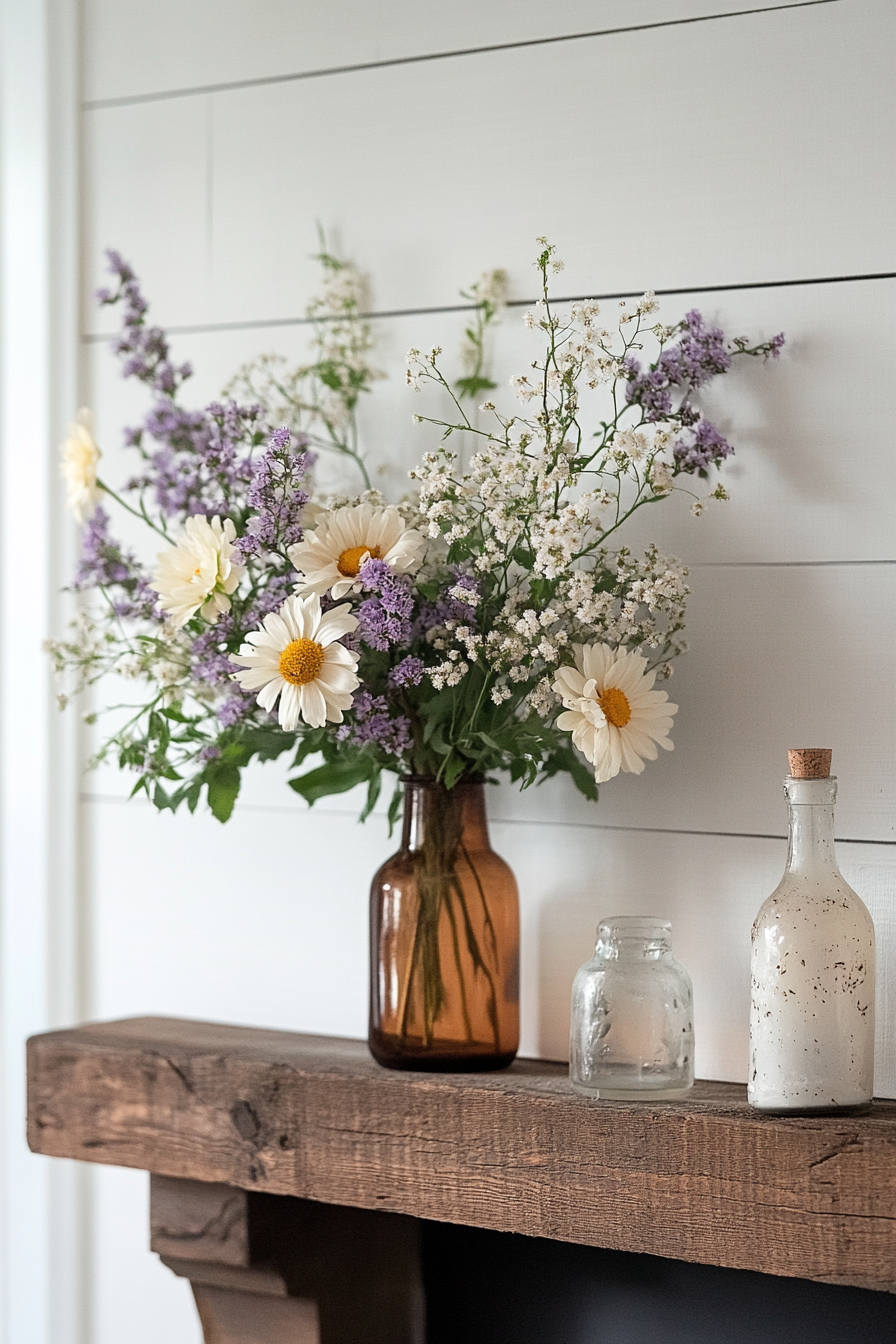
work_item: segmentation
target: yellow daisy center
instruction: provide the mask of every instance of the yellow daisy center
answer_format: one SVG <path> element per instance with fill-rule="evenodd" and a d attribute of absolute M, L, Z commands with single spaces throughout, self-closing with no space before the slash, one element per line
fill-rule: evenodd
<path fill-rule="evenodd" d="M 337 559 L 337 568 L 344 577 L 356 577 L 361 566 L 362 558 L 366 555 L 373 559 L 382 559 L 383 553 L 379 546 L 362 545 L 344 549 Z"/>
<path fill-rule="evenodd" d="M 305 638 L 300 638 L 287 645 L 281 653 L 279 661 L 279 674 L 289 683 L 299 686 L 310 683 L 318 677 L 324 662 L 324 647 L 315 641 Z"/>
<path fill-rule="evenodd" d="M 631 708 L 629 700 L 623 691 L 616 687 L 608 687 L 598 698 L 598 703 L 608 723 L 612 726 L 619 728 L 626 726 L 631 718 Z"/>

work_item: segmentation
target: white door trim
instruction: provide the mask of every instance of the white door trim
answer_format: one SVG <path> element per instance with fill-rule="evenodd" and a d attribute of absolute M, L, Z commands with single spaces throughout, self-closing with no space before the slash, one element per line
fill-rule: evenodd
<path fill-rule="evenodd" d="M 84 1200 L 80 1173 L 74 1164 L 54 1165 L 30 1154 L 25 1145 L 24 1038 L 80 1017 L 83 982 L 78 892 L 76 720 L 58 715 L 43 638 L 60 631 L 66 618 L 59 588 L 67 581 L 74 552 L 74 531 L 63 519 L 56 448 L 78 399 L 78 236 L 79 20 L 77 0 L 0 0 L 0 1098 L 0 1286 L 0 1341 L 4 1344 L 86 1344 Z"/>

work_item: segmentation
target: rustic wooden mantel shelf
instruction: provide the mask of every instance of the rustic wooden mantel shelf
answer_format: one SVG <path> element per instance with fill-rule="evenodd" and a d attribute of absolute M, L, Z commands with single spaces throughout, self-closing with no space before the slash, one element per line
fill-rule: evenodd
<path fill-rule="evenodd" d="M 880 1101 L 863 1117 L 775 1118 L 750 1111 L 742 1085 L 699 1082 L 689 1100 L 662 1104 L 596 1102 L 572 1093 L 562 1066 L 523 1060 L 499 1074 L 463 1075 L 389 1072 L 375 1065 L 362 1042 L 164 1018 L 139 1018 L 45 1034 L 29 1042 L 29 1143 L 38 1153 L 137 1168 L 172 1177 L 368 1210 L 385 1210 L 432 1219 L 711 1264 L 894 1291 L 896 1287 L 896 1102 Z"/>

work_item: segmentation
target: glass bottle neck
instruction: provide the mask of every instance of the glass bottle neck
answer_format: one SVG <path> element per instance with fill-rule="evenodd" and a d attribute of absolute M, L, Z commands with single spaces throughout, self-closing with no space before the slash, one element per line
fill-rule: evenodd
<path fill-rule="evenodd" d="M 637 916 L 619 916 L 603 921 L 598 925 L 596 955 L 604 960 L 657 960 L 671 953 L 671 926 L 667 921 Z"/>
<path fill-rule="evenodd" d="M 453 833 L 468 852 L 490 849 L 483 782 L 479 780 L 461 780 L 450 789 L 430 778 L 412 778 L 406 780 L 403 820 L 402 849 L 411 852 L 422 851 L 435 832 L 442 839 Z"/>
<path fill-rule="evenodd" d="M 799 780 L 788 777 L 784 783 L 784 792 L 788 802 L 789 824 L 789 842 L 786 872 L 803 875 L 818 870 L 838 873 L 834 839 L 834 804 L 836 796 L 836 779 Z"/>

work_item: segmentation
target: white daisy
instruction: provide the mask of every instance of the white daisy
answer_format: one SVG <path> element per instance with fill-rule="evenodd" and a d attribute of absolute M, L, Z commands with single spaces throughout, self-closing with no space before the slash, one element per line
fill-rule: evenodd
<path fill-rule="evenodd" d="M 234 592 L 246 568 L 233 560 L 236 531 L 230 518 L 223 521 L 216 515 L 209 521 L 204 515 L 195 515 L 187 520 L 181 540 L 167 551 L 157 554 L 158 565 L 150 586 L 160 595 L 160 607 L 171 616 L 174 627 L 181 627 L 198 611 L 211 624 L 216 623 L 219 615 L 231 608 L 230 594 Z"/>
<path fill-rule="evenodd" d="M 616 650 L 607 644 L 574 645 L 575 668 L 564 666 L 558 669 L 552 688 L 562 699 L 565 711 L 556 719 L 559 728 L 571 731 L 573 743 L 595 767 L 595 780 L 602 784 L 622 771 L 640 774 L 644 768 L 644 761 L 657 759 L 657 746 L 671 751 L 674 745 L 668 738 L 678 706 L 669 702 L 666 692 L 653 689 L 657 672 L 647 669 L 647 660 L 641 654 Z"/>
<path fill-rule="evenodd" d="M 257 702 L 266 710 L 272 710 L 280 696 L 278 719 L 284 731 L 295 731 L 301 717 L 310 727 L 321 727 L 327 722 L 342 723 L 343 711 L 351 707 L 354 692 L 361 683 L 355 672 L 359 656 L 338 642 L 339 637 L 354 630 L 358 623 L 346 604 L 332 609 L 322 615 L 319 596 L 301 597 L 293 594 L 277 611 L 266 616 L 260 629 L 250 633 L 238 654 L 231 654 L 231 661 L 244 667 L 233 676 L 245 690 L 258 690 Z"/>
<path fill-rule="evenodd" d="M 324 515 L 314 530 L 306 532 L 304 539 L 289 549 L 289 557 L 300 575 L 296 590 L 304 594 L 331 592 L 336 600 L 361 587 L 356 578 L 366 558 L 381 559 L 397 573 L 414 573 L 423 559 L 424 538 L 416 529 L 407 529 L 397 509 L 392 506 L 378 508 L 366 502 L 358 505 L 340 507 Z"/>
<path fill-rule="evenodd" d="M 97 483 L 97 467 L 101 452 L 93 436 L 93 414 L 89 409 L 83 408 L 78 412 L 75 423 L 70 424 L 67 438 L 63 441 L 61 471 L 67 485 L 66 505 L 79 523 L 83 523 L 90 515 L 101 493 Z"/>

